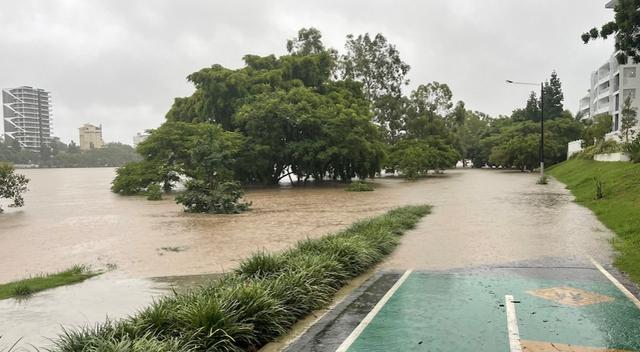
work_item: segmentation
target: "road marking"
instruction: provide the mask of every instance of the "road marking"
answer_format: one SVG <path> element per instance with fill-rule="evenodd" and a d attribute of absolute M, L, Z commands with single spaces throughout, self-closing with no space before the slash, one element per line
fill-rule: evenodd
<path fill-rule="evenodd" d="M 507 318 L 507 322 L 508 334 L 509 340 L 510 352 L 522 352 L 522 349 L 518 325 L 515 307 L 514 300 L 513 296 L 509 295 L 505 295 L 505 305 Z"/>
<path fill-rule="evenodd" d="M 589 258 L 594 266 L 606 277 L 626 296 L 635 304 L 638 309 L 640 309 L 640 300 L 636 297 L 623 285 L 601 265 L 594 259 L 590 257 Z"/>
<path fill-rule="evenodd" d="M 374 307 L 337 349 L 336 352 L 346 352 L 348 349 L 355 341 L 382 308 L 409 276 L 412 272 L 412 270 L 407 270 L 389 290 L 380 300 Z"/>

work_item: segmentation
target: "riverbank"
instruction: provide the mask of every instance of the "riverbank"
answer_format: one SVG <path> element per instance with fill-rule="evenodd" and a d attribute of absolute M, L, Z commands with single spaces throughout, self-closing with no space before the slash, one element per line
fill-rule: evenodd
<path fill-rule="evenodd" d="M 592 210 L 602 223 L 618 235 L 611 241 L 619 253 L 614 262 L 620 269 L 628 274 L 636 283 L 640 283 L 640 164 L 624 162 L 601 162 L 586 160 L 575 159 L 558 164 L 549 170 L 549 174 L 565 184 L 575 197 L 577 202 Z M 604 197 L 596 200 L 596 180 L 602 181 Z"/>

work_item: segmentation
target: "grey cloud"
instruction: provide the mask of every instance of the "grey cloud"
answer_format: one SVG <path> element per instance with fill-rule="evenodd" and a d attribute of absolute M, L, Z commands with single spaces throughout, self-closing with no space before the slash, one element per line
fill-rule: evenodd
<path fill-rule="evenodd" d="M 189 95 L 193 89 L 184 79 L 189 73 L 215 63 L 238 68 L 244 54 L 283 54 L 286 39 L 293 36 L 300 27 L 315 26 L 323 32 L 327 45 L 341 50 L 347 33 L 382 32 L 396 45 L 412 68 L 410 75 L 413 86 L 435 80 L 450 84 L 456 99 L 464 100 L 468 107 L 495 115 L 507 114 L 524 103 L 528 92 L 526 88 L 505 86 L 504 79 L 537 80 L 546 78 L 552 69 L 556 69 L 564 85 L 566 107 L 574 110 L 578 99 L 587 89 L 589 73 L 610 55 L 613 44 L 610 40 L 584 46 L 579 39 L 581 31 L 612 18 L 612 11 L 604 9 L 604 1 L 567 0 L 563 1 L 541 0 L 358 1 L 233 1 L 105 0 L 97 1 L 69 0 L 51 1 L 22 0 L 4 4 L 0 17 L 3 29 L 0 33 L 0 86 L 33 85 L 50 90 L 53 96 L 55 133 L 64 140 L 77 139 L 77 128 L 84 122 L 103 123 L 106 140 L 131 143 L 131 136 L 137 132 L 160 124 L 174 97 Z"/>

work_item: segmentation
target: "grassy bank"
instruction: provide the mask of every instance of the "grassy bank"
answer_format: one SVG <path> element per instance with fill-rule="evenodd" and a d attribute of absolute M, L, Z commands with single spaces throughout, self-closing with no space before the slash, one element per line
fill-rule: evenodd
<path fill-rule="evenodd" d="M 380 261 L 394 249 L 405 231 L 414 227 L 421 218 L 430 212 L 430 206 L 411 206 L 393 210 L 383 215 L 356 223 L 344 231 L 318 239 L 306 239 L 293 248 L 280 254 L 259 253 L 242 262 L 236 270 L 210 285 L 191 292 L 163 298 L 129 318 L 118 322 L 108 322 L 95 327 L 67 331 L 57 341 L 54 351 L 109 351 L 113 350 L 140 351 L 253 351 L 283 334 L 298 320 L 329 303 L 337 291 L 350 279 L 362 273 Z"/>
<path fill-rule="evenodd" d="M 615 248 L 619 251 L 619 255 L 616 259 L 615 264 L 629 275 L 636 283 L 640 283 L 640 164 L 620 162 L 600 162 L 576 159 L 565 162 L 553 167 L 549 173 L 560 181 L 566 184 L 575 196 L 577 201 L 592 210 L 605 225 L 618 235 L 613 241 Z M 603 198 L 596 200 L 596 179 L 603 183 Z"/>
<path fill-rule="evenodd" d="M 99 273 L 91 271 L 88 267 L 78 265 L 69 269 L 59 272 L 48 274 L 44 274 L 17 281 L 4 284 L 0 284 L 0 300 L 15 297 L 25 297 L 37 292 L 48 289 L 80 282 L 99 274 Z"/>

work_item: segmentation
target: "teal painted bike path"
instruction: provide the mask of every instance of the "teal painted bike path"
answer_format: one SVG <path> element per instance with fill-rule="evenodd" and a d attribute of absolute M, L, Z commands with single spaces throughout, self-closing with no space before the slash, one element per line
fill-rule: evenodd
<path fill-rule="evenodd" d="M 525 340 L 602 348 L 640 351 L 640 310 L 621 292 L 605 278 L 573 281 L 544 279 L 524 275 L 456 274 L 412 273 L 351 346 L 348 351 L 353 352 L 376 351 L 463 351 L 494 352 L 509 351 L 504 295 L 512 295 L 519 303 L 515 304 L 521 339 Z M 558 299 L 565 301 L 559 304 Z"/>

